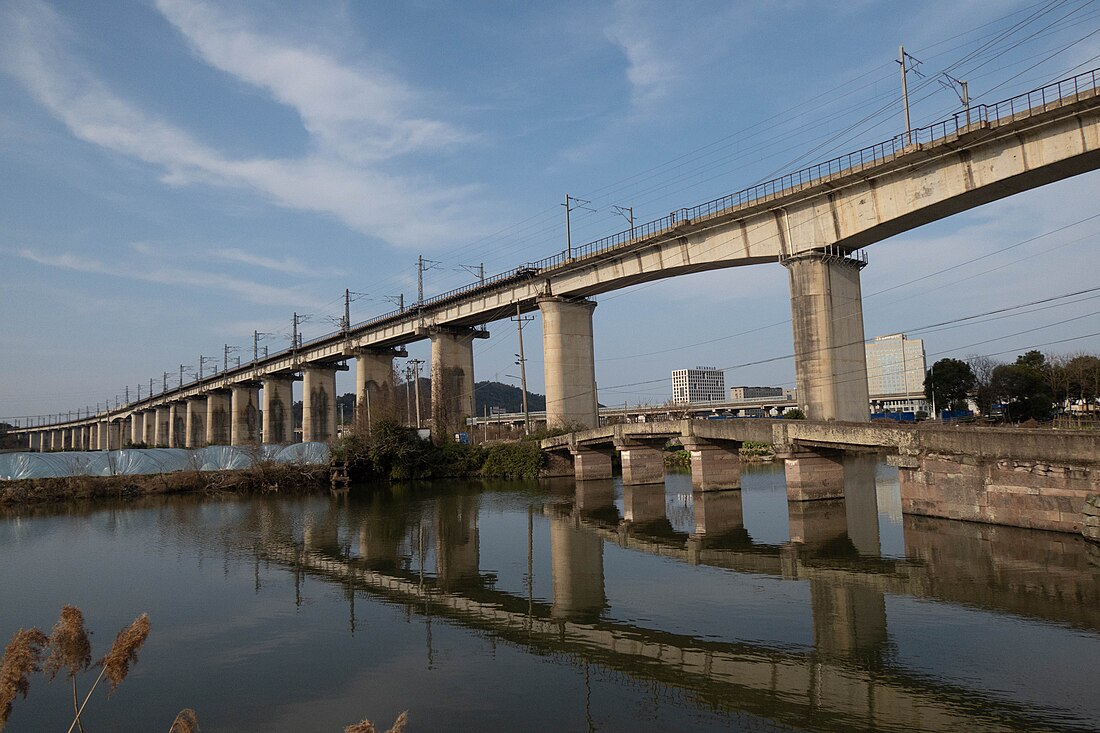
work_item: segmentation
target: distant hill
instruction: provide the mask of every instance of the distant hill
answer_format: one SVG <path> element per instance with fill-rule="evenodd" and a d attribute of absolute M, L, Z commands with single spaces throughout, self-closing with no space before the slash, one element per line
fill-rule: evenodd
<path fill-rule="evenodd" d="M 497 406 L 507 413 L 522 413 L 522 400 L 521 389 L 515 386 L 493 381 L 475 383 L 475 411 L 478 416 L 483 416 Z M 341 406 L 345 420 L 351 422 L 355 409 L 356 397 L 354 393 L 346 393 L 337 397 L 337 414 L 339 419 Z M 431 380 L 422 376 L 420 383 L 421 402 L 425 417 L 430 413 Z M 544 411 L 546 407 L 546 400 L 544 395 L 528 392 L 529 411 Z M 293 408 L 296 425 L 302 425 L 302 401 L 294 402 Z M 398 385 L 398 401 L 404 406 L 405 383 Z"/>
<path fill-rule="evenodd" d="M 488 410 L 491 415 L 493 407 L 502 408 L 505 413 L 522 413 L 522 390 L 515 386 L 493 381 L 475 383 L 475 411 L 478 416 L 484 416 Z M 533 412 L 546 410 L 546 396 L 528 391 L 528 409 Z"/>

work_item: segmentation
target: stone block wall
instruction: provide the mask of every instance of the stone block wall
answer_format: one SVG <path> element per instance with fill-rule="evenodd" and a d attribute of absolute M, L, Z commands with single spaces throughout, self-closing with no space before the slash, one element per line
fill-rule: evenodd
<path fill-rule="evenodd" d="M 1086 539 L 1100 543 L 1100 495 L 1092 494 L 1087 497 L 1085 503 L 1082 520 L 1082 533 Z"/>
<path fill-rule="evenodd" d="M 929 454 L 920 459 L 919 468 L 899 468 L 902 506 L 905 513 L 1048 530 L 1078 533 L 1082 531 L 1086 496 L 1100 492 L 1100 468 L 1060 466 L 1032 461 L 1000 460 L 986 461 L 969 456 Z"/>

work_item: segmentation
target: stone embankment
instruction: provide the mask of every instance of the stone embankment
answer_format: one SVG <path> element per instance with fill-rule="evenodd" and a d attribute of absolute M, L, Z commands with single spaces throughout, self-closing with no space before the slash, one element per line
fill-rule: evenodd
<path fill-rule="evenodd" d="M 1082 533 L 1085 538 L 1094 542 L 1100 543 L 1100 494 L 1093 494 L 1086 498 L 1083 514 Z"/>

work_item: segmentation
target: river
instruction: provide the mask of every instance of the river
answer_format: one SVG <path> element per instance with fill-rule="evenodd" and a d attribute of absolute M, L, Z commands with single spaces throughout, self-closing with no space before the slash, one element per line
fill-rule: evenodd
<path fill-rule="evenodd" d="M 233 497 L 181 496 L 0 515 L 0 635 L 33 624 L 48 632 L 64 603 L 83 609 L 97 658 L 136 615 L 147 611 L 153 628 L 134 669 L 110 699 L 98 692 L 83 716 L 87 732 L 166 730 L 180 708 L 194 707 L 204 731 L 336 731 L 365 717 L 388 726 L 400 711 L 409 710 L 409 731 L 598 731 L 1095 730 L 1100 728 L 1100 559 L 1080 537 L 901 515 L 896 470 L 859 457 L 849 472 L 847 501 L 787 504 L 781 466 L 745 466 L 742 491 L 693 496 L 688 474 L 670 474 L 663 487 L 625 487 L 619 482 L 455 482 L 393 487 L 354 487 L 349 495 Z M 71 689 L 34 676 L 28 699 L 16 699 L 7 731 L 64 731 L 71 720 Z"/>

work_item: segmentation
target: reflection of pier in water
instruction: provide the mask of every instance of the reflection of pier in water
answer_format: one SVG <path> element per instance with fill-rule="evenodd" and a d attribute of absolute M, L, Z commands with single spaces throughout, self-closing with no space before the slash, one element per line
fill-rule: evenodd
<path fill-rule="evenodd" d="M 652 679 L 689 692 L 716 709 L 741 711 L 789 724 L 830 729 L 1009 730 L 1075 730 L 1073 723 L 1049 724 L 1018 705 L 980 690 L 944 684 L 890 663 L 884 593 L 931 597 L 1099 629 L 1094 608 L 1098 582 L 1088 567 L 1056 566 L 1054 574 L 1077 591 L 1078 610 L 1044 604 L 1060 594 L 1011 574 L 1024 548 L 980 541 L 980 545 L 1010 554 L 1000 558 L 995 550 L 973 559 L 974 536 L 992 529 L 928 519 L 907 524 L 907 548 L 927 561 L 914 562 L 867 557 L 877 546 L 877 528 L 852 526 L 870 508 L 866 501 L 810 508 L 822 516 L 792 516 L 792 538 L 798 526 L 815 530 L 782 547 L 753 545 L 741 522 L 740 491 L 695 497 L 696 531 L 677 534 L 664 516 L 664 495 L 626 492 L 622 519 L 614 508 L 610 485 L 587 485 L 578 492 L 574 504 L 546 507 L 551 543 L 552 604 L 490 588 L 492 577 L 480 573 L 476 496 L 442 497 L 429 533 L 418 533 L 421 559 L 426 541 L 434 545 L 436 578 L 426 580 L 401 562 L 402 544 L 410 539 L 400 521 L 397 527 L 367 513 L 358 524 L 359 558 L 340 545 L 336 521 L 317 521 L 307 532 L 303 546 L 290 541 L 266 543 L 262 551 L 268 559 L 422 611 L 539 651 L 580 657 L 641 679 Z M 781 646 L 715 642 L 600 618 L 605 605 L 603 550 L 609 540 L 625 548 L 745 572 L 809 581 L 815 649 L 800 653 Z M 1053 548 L 1040 548 L 1036 564 L 1044 561 Z M 943 565 L 944 573 L 930 573 L 927 564 Z M 954 581 L 956 565 L 968 570 Z"/>

